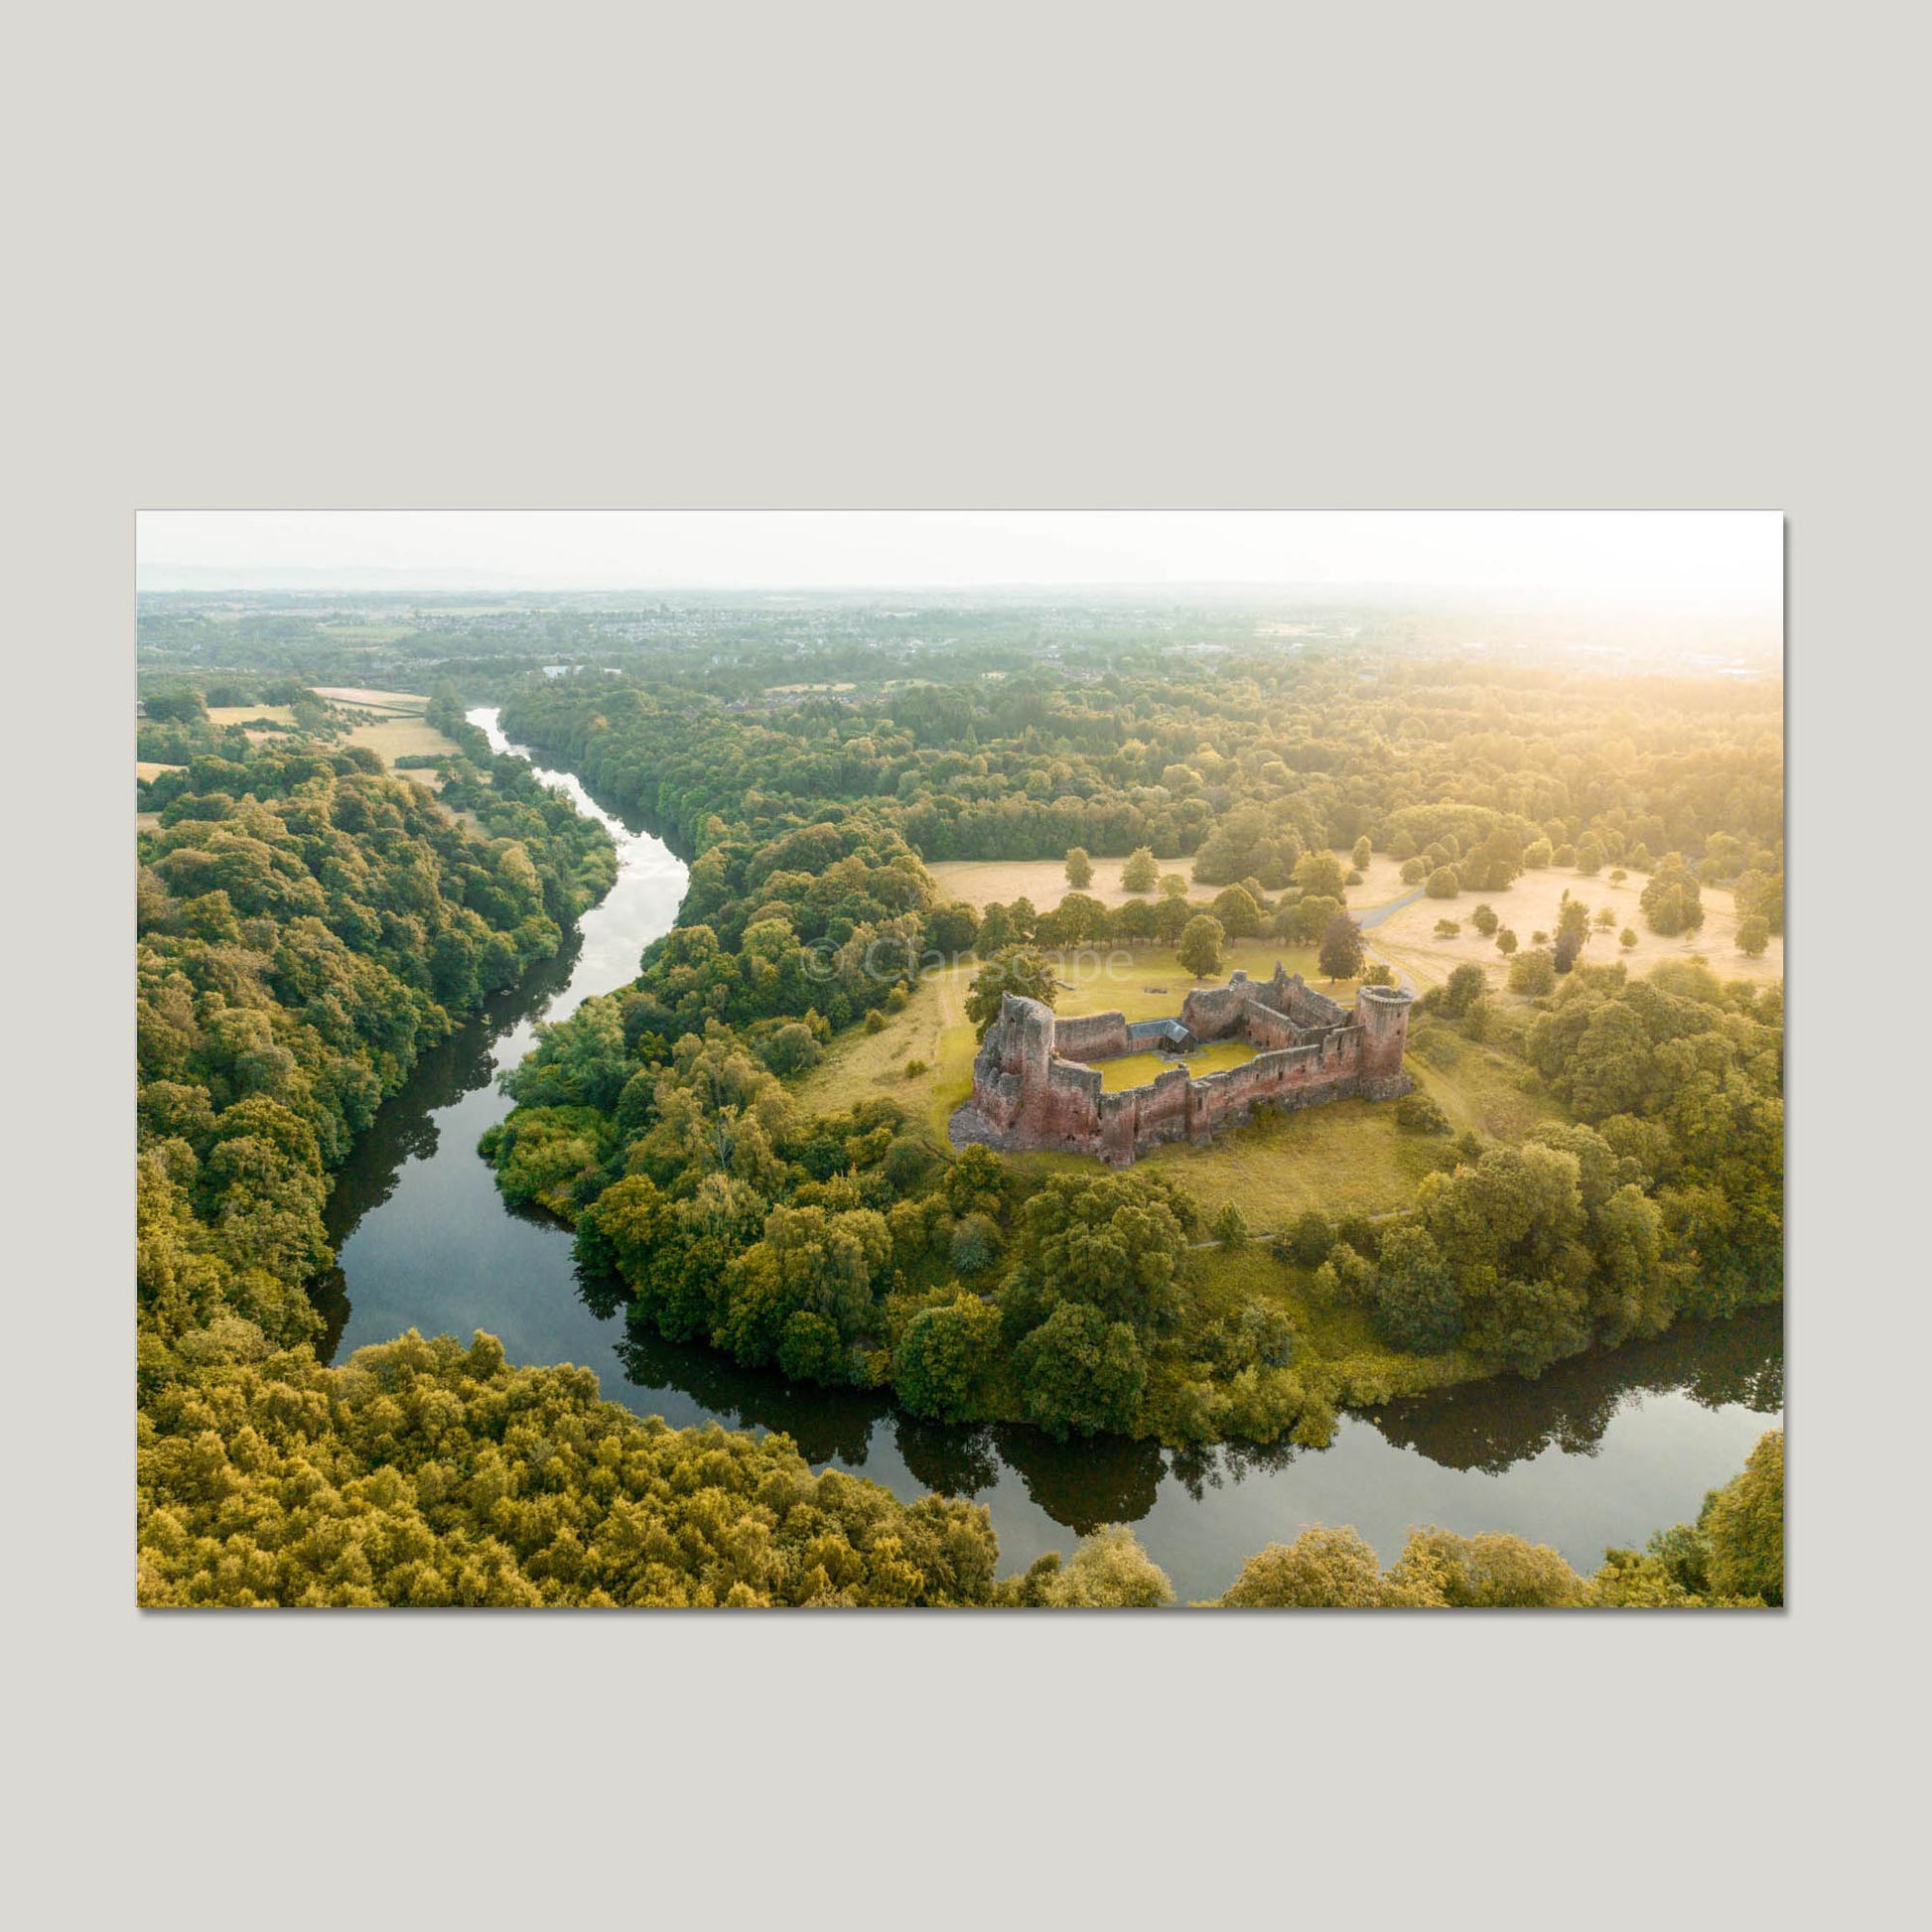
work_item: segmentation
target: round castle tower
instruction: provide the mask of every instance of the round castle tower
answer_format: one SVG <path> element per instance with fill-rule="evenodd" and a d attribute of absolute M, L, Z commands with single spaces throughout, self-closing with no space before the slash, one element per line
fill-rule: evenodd
<path fill-rule="evenodd" d="M 1372 1099 L 1392 1099 L 1412 1090 L 1414 1083 L 1402 1068 L 1408 1034 L 1409 1012 L 1415 996 L 1406 989 L 1365 985 L 1358 990 L 1356 1016 L 1361 1035 L 1359 1077 L 1361 1094 Z"/>

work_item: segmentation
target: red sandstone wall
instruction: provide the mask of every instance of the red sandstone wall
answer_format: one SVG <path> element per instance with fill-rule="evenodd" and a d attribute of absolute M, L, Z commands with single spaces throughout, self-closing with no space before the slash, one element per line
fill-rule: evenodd
<path fill-rule="evenodd" d="M 1055 1020 L 1053 1035 L 1053 1050 L 1065 1058 L 1082 1061 L 1126 1054 L 1130 1048 L 1127 1025 L 1121 1012 Z"/>

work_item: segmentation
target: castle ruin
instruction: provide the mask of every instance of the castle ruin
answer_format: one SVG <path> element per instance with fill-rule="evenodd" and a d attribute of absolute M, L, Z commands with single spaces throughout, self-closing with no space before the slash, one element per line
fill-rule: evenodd
<path fill-rule="evenodd" d="M 1364 985 L 1351 1012 L 1278 966 L 1272 981 L 1256 982 L 1237 970 L 1226 986 L 1190 991 L 1177 1018 L 1128 1023 L 1119 1011 L 1060 1020 L 1041 1002 L 1009 993 L 975 1059 L 972 1098 L 954 1113 L 950 1135 L 956 1145 L 976 1141 L 1004 1150 L 1054 1150 L 1092 1154 L 1123 1167 L 1154 1146 L 1177 1140 L 1205 1144 L 1223 1127 L 1248 1121 L 1257 1108 L 1295 1109 L 1349 1095 L 1378 1100 L 1398 1097 L 1414 1087 L 1402 1066 L 1412 993 Z M 1162 1071 L 1146 1084 L 1107 1092 L 1097 1063 L 1152 1047 L 1183 1053 L 1200 1042 L 1242 1038 L 1258 1049 L 1253 1059 L 1218 1072 L 1196 1076 L 1184 1063 Z"/>

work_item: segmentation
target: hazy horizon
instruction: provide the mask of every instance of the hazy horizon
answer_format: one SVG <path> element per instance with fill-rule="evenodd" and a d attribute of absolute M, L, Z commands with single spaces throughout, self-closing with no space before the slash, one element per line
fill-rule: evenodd
<path fill-rule="evenodd" d="M 158 511 L 137 514 L 137 590 L 184 591 L 602 593 L 1116 593 L 1507 597 L 1663 611 L 1775 618 L 1782 606 L 1783 525 L 1778 511 Z"/>

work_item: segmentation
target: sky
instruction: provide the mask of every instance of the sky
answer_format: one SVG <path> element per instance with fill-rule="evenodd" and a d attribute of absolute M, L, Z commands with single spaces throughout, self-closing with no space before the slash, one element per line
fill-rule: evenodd
<path fill-rule="evenodd" d="M 1335 586 L 1484 592 L 1689 610 L 1776 613 L 1782 600 L 1782 518 L 1776 511 L 371 511 L 150 510 L 136 518 L 139 588 L 774 589 L 1176 586 Z"/>

